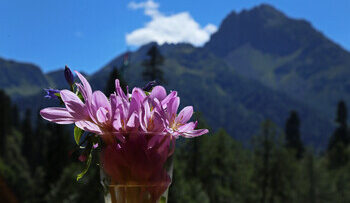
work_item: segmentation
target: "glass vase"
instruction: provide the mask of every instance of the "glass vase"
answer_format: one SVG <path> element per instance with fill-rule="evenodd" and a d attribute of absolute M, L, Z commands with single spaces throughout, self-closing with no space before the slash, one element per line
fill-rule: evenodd
<path fill-rule="evenodd" d="M 117 139 L 111 139 L 114 141 L 103 144 L 101 155 L 101 182 L 104 188 L 104 198 L 106 203 L 167 203 L 168 189 L 171 183 L 173 167 L 173 154 L 175 147 L 175 139 L 165 133 L 123 133 L 124 140 L 122 142 Z"/>

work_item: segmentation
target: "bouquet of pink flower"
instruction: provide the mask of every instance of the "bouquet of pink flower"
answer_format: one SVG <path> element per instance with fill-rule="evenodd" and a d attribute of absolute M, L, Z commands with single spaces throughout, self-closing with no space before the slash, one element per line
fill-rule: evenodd
<path fill-rule="evenodd" d="M 40 110 L 40 115 L 47 120 L 59 124 L 75 124 L 74 136 L 78 145 L 86 144 L 85 154 L 89 154 L 87 161 L 89 167 L 93 149 L 101 148 L 100 159 L 100 165 L 111 180 L 111 184 L 119 184 L 126 185 L 137 184 L 150 185 L 162 183 L 166 187 L 155 190 L 149 190 L 153 199 L 157 199 L 169 185 L 171 180 L 164 167 L 168 157 L 173 154 L 175 147 L 175 140 L 181 136 L 188 138 L 199 136 L 208 133 L 207 129 L 196 130 L 197 122 L 189 122 L 193 112 L 192 106 L 187 106 L 177 114 L 180 102 L 177 92 L 173 91 L 168 94 L 163 86 L 156 86 L 152 88 L 147 87 L 146 89 L 134 88 L 131 93 L 123 91 L 118 80 L 115 81 L 116 91 L 108 97 L 100 91 L 93 92 L 90 85 L 83 75 L 76 73 L 82 83 L 74 83 L 74 76 L 67 66 L 65 72 L 66 79 L 70 85 L 70 90 L 47 90 L 47 97 L 60 98 L 66 107 L 51 107 Z M 80 139 L 85 131 L 86 136 L 83 143 Z M 86 173 L 85 169 L 78 177 L 78 180 Z"/>

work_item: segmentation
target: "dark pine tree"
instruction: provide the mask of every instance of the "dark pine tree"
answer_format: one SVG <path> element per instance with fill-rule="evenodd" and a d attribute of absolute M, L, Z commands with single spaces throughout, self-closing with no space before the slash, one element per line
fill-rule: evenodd
<path fill-rule="evenodd" d="M 122 72 L 119 71 L 117 67 L 114 67 L 109 76 L 109 78 L 107 82 L 105 93 L 108 96 L 113 93 L 115 92 L 115 80 L 118 79 L 122 88 L 124 92 L 125 93 L 126 93 L 126 89 L 127 85 L 126 81 L 124 80 Z"/>
<path fill-rule="evenodd" d="M 0 91 L 0 156 L 4 155 L 4 151 L 6 138 L 6 135 L 10 132 L 11 128 L 11 101 L 9 96 L 7 96 L 5 92 L 1 90 Z"/>
<path fill-rule="evenodd" d="M 44 159 L 44 166 L 46 173 L 45 181 L 49 184 L 57 181 L 61 175 L 64 168 L 68 165 L 69 161 L 69 150 L 72 148 L 70 140 L 70 135 L 68 131 L 61 125 L 54 124 L 48 123 L 47 128 L 49 133 L 45 142 L 48 147 Z"/>
<path fill-rule="evenodd" d="M 155 81 L 159 84 L 165 84 L 165 81 L 163 76 L 163 72 L 160 68 L 161 64 L 162 66 L 164 62 L 164 58 L 161 54 L 156 45 L 153 45 L 148 51 L 147 53 L 148 59 L 144 60 L 143 63 L 142 63 L 145 68 L 145 69 L 142 74 L 143 74 L 143 79 L 147 82 L 151 81 Z"/>
<path fill-rule="evenodd" d="M 340 101 L 338 104 L 337 111 L 336 122 L 338 126 L 331 137 L 328 146 L 328 154 L 330 166 L 332 168 L 336 168 L 342 166 L 346 163 L 348 159 L 346 151 L 346 149 L 349 143 L 349 138 L 347 126 L 347 110 L 346 105 L 344 101 Z"/>
<path fill-rule="evenodd" d="M 291 111 L 290 115 L 286 122 L 285 127 L 286 142 L 286 146 L 287 148 L 295 150 L 296 154 L 296 158 L 298 159 L 302 158 L 303 153 L 304 151 L 304 147 L 300 137 L 300 120 L 297 112 L 295 111 Z"/>
<path fill-rule="evenodd" d="M 346 146 L 348 145 L 349 141 L 347 130 L 347 109 L 344 101 L 340 101 L 338 104 L 337 112 L 336 123 L 338 124 L 338 128 L 335 131 L 333 135 L 333 142 L 331 142 L 329 147 L 331 148 L 335 145 L 333 144 L 342 143 Z"/>
<path fill-rule="evenodd" d="M 12 107 L 12 126 L 16 128 L 18 128 L 20 124 L 20 120 L 18 108 L 16 104 L 15 103 Z"/>
<path fill-rule="evenodd" d="M 265 203 L 267 201 L 268 197 L 268 193 L 269 181 L 271 174 L 269 173 L 271 165 L 272 149 L 273 142 L 271 138 L 271 125 L 270 121 L 266 121 L 263 123 L 263 127 L 262 134 L 263 132 L 262 149 L 262 153 L 261 153 L 263 158 L 262 161 L 262 166 L 261 170 L 262 174 L 262 179 L 259 185 L 261 189 L 261 193 L 262 193 L 260 201 L 261 203 Z"/>
<path fill-rule="evenodd" d="M 36 167 L 43 163 L 44 161 L 45 149 L 47 148 L 43 147 L 47 144 L 45 143 L 46 133 L 45 135 L 46 126 L 44 123 L 44 119 L 41 117 L 39 112 L 37 112 L 36 124 L 35 135 L 35 140 L 33 152 L 35 156 L 34 155 L 33 165 Z M 43 108 L 38 108 L 41 109 Z"/>
<path fill-rule="evenodd" d="M 22 149 L 22 151 L 21 149 L 23 155 L 27 160 L 28 163 L 32 170 L 34 169 L 33 166 L 34 156 L 35 158 L 34 151 L 34 144 L 36 140 L 34 139 L 32 126 L 31 119 L 31 111 L 28 109 L 27 109 L 23 120 L 21 124 L 21 131 L 23 136 Z"/>

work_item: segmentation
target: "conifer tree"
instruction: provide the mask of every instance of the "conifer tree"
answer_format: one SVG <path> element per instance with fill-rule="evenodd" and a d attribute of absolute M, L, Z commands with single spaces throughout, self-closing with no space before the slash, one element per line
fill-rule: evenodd
<path fill-rule="evenodd" d="M 295 111 L 291 111 L 289 118 L 287 120 L 285 125 L 286 147 L 290 149 L 294 149 L 296 152 L 296 156 L 298 159 L 302 158 L 303 153 L 304 151 L 304 147 L 300 137 L 300 120 L 297 112 Z"/>
<path fill-rule="evenodd" d="M 349 138 L 347 126 L 347 110 L 346 105 L 344 101 L 340 101 L 338 104 L 337 109 L 337 113 L 336 120 L 335 120 L 338 126 L 331 137 L 328 146 L 328 156 L 329 160 L 330 168 L 337 168 L 346 164 L 348 160 L 348 156 L 346 152 L 346 149 L 349 143 Z"/>
<path fill-rule="evenodd" d="M 69 162 L 69 151 L 71 148 L 70 136 L 69 132 L 65 130 L 64 126 L 56 124 L 52 124 L 48 123 L 47 128 L 49 133 L 47 137 L 46 145 L 49 146 L 47 150 L 45 159 L 45 163 L 44 167 L 46 171 L 46 176 L 45 180 L 49 183 L 55 182 L 60 176 L 64 168 Z"/>
<path fill-rule="evenodd" d="M 340 140 L 338 141 L 341 142 L 346 146 L 348 145 L 349 141 L 347 130 L 347 110 L 346 105 L 344 101 L 340 101 L 338 104 L 337 113 L 336 122 L 338 125 L 338 127 L 334 135 L 336 140 Z"/>
<path fill-rule="evenodd" d="M 16 128 L 20 127 L 19 126 L 20 119 L 19 114 L 18 108 L 16 104 L 14 104 L 11 109 L 12 113 L 12 126 Z"/>
<path fill-rule="evenodd" d="M 307 201 L 311 203 L 315 203 L 316 201 L 316 190 L 315 165 L 314 155 L 312 153 L 308 153 L 306 158 L 307 172 L 308 186 L 307 199 Z"/>
<path fill-rule="evenodd" d="M 114 67 L 112 71 L 110 73 L 109 78 L 107 82 L 105 93 L 108 96 L 114 92 L 115 92 L 115 80 L 118 79 L 122 88 L 124 92 L 125 93 L 126 93 L 126 89 L 127 85 L 126 81 L 124 79 L 122 72 L 119 71 L 117 67 Z"/>
<path fill-rule="evenodd" d="M 33 143 L 34 147 L 33 152 L 35 156 L 33 162 L 34 167 L 38 166 L 43 163 L 44 159 L 46 142 L 45 144 L 46 136 L 45 132 L 46 128 L 46 127 L 43 121 L 44 121 L 39 112 L 37 112 L 36 115 L 37 115 L 35 128 L 35 143 Z M 43 108 L 38 108 L 41 109 Z"/>
<path fill-rule="evenodd" d="M 255 202 L 267 203 L 268 202 L 294 202 L 291 191 L 293 188 L 294 182 L 293 174 L 296 172 L 294 158 L 282 145 L 282 142 L 280 134 L 275 124 L 270 121 L 265 121 L 262 125 L 261 135 L 257 137 L 254 150 L 254 169 L 253 182 L 256 186 L 258 198 Z"/>
<path fill-rule="evenodd" d="M 272 152 L 274 145 L 274 132 L 270 132 L 274 130 L 272 126 L 273 124 L 269 121 L 267 121 L 263 123 L 262 130 L 262 135 L 261 152 L 257 151 L 257 153 L 262 155 L 262 160 L 261 175 L 262 173 L 260 184 L 259 183 L 261 190 L 261 195 L 260 202 L 263 203 L 267 202 L 268 198 L 268 192 L 270 176 L 270 168 L 272 156 Z"/>
<path fill-rule="evenodd" d="M 145 68 L 145 69 L 142 74 L 143 74 L 143 79 L 147 82 L 151 81 L 155 81 L 159 84 L 165 84 L 165 81 L 163 76 L 163 72 L 160 68 L 161 64 L 162 66 L 164 62 L 164 58 L 161 54 L 156 45 L 153 45 L 148 51 L 147 53 L 148 59 L 144 60 L 143 63 L 142 63 Z"/>
<path fill-rule="evenodd" d="M 10 132 L 11 128 L 11 111 L 10 113 L 11 107 L 11 101 L 4 91 L 0 90 L 0 156 L 4 155 L 4 148 L 6 139 L 6 135 Z"/>
<path fill-rule="evenodd" d="M 23 156 L 27 159 L 29 166 L 33 166 L 34 152 L 33 153 L 35 138 L 34 140 L 33 133 L 33 132 L 31 120 L 31 113 L 30 109 L 27 109 L 23 120 L 21 124 L 21 132 L 23 136 L 22 148 L 22 152 Z"/>

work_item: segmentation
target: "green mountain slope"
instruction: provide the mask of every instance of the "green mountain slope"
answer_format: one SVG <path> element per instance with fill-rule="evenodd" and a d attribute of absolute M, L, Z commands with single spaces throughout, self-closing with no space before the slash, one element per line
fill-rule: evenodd
<path fill-rule="evenodd" d="M 48 86 L 48 83 L 45 77 L 40 68 L 32 64 L 26 63 L 21 63 L 10 60 L 7 60 L 0 58 L 0 88 L 5 90 L 8 94 L 14 97 L 17 97 L 35 94 L 42 90 L 43 87 Z"/>
<path fill-rule="evenodd" d="M 261 5 L 250 10 L 237 13 L 233 12 L 224 19 L 218 31 L 212 35 L 211 39 L 204 47 L 226 61 L 229 66 L 238 73 L 246 77 L 254 79 L 276 90 L 280 91 L 329 115 L 333 115 L 336 104 L 341 98 L 350 103 L 350 80 L 348 80 L 350 73 L 350 53 L 343 49 L 338 45 L 328 39 L 321 33 L 314 29 L 307 21 L 293 19 L 286 16 L 272 7 L 267 5 Z"/>
<path fill-rule="evenodd" d="M 307 144 L 311 144 L 318 147 L 324 147 L 328 140 L 328 136 L 330 132 L 331 125 L 325 117 L 300 102 L 290 98 L 285 94 L 279 92 L 266 87 L 259 82 L 241 77 L 221 59 L 204 49 L 199 48 L 195 48 L 188 44 L 170 45 L 166 44 L 159 47 L 166 60 L 162 68 L 164 72 L 168 90 L 177 90 L 181 98 L 182 106 L 189 105 L 195 105 L 195 111 L 201 111 L 210 125 L 215 129 L 222 127 L 226 129 L 231 135 L 247 144 L 260 127 L 260 123 L 265 119 L 271 119 L 282 128 L 290 110 L 295 109 L 301 113 L 303 125 L 302 124 L 303 139 Z M 130 54 L 131 65 L 125 71 L 124 77 L 128 82 L 131 87 L 136 86 L 143 86 L 146 82 L 142 81 L 141 74 L 143 70 L 141 62 L 145 57 L 146 50 L 153 44 L 149 44 L 142 47 L 137 51 Z M 105 81 L 113 67 L 118 66 L 123 62 L 121 56 L 113 60 L 102 69 L 91 77 L 93 87 L 100 89 L 104 88 L 103 81 Z M 314 125 L 314 129 L 309 127 Z"/>

